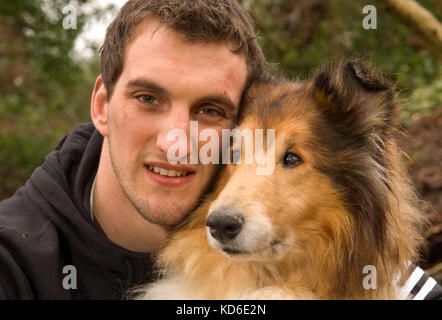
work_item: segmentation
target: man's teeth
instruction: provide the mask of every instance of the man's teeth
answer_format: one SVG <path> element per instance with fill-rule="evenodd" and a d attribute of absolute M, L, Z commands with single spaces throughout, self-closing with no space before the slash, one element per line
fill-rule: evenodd
<path fill-rule="evenodd" d="M 159 174 L 163 176 L 174 177 L 179 177 L 188 175 L 188 171 L 184 170 L 169 170 L 155 166 L 153 166 L 149 165 L 149 169 L 154 172 Z"/>

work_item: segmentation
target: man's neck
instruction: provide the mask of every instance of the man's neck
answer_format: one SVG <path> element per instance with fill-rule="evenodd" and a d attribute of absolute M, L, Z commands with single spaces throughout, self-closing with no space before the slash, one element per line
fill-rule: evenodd
<path fill-rule="evenodd" d="M 94 218 L 108 239 L 120 246 L 131 251 L 152 253 L 157 251 L 165 241 L 168 233 L 160 225 L 152 224 L 140 215 L 130 202 L 122 190 L 114 174 L 108 174 L 114 171 L 106 157 L 110 154 L 103 148 L 99 166 L 98 168 L 93 195 L 93 206 Z"/>

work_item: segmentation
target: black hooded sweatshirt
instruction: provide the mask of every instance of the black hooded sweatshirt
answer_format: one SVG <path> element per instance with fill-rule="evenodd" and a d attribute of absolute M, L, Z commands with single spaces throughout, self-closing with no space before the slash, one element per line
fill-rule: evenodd
<path fill-rule="evenodd" d="M 36 169 L 29 180 L 10 198 L 0 202 L 0 299 L 122 299 L 128 288 L 151 281 L 152 275 L 152 258 L 150 254 L 131 252 L 111 242 L 101 231 L 91 217 L 90 206 L 90 191 L 97 170 L 103 138 L 92 124 L 83 124 L 66 136 L 46 158 L 42 166 Z"/>

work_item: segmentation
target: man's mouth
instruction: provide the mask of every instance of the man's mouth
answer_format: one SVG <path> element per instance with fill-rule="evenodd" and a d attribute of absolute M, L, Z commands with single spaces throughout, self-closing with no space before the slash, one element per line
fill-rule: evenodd
<path fill-rule="evenodd" d="M 192 174 L 193 173 L 185 170 L 171 170 L 163 168 L 157 167 L 159 166 L 148 165 L 149 170 L 162 176 L 169 177 L 184 177 L 190 174 Z"/>
<path fill-rule="evenodd" d="M 184 186 L 192 181 L 196 175 L 196 172 L 191 168 L 187 166 L 173 166 L 168 164 L 146 163 L 144 166 L 149 178 L 153 181 L 163 186 L 170 187 L 179 187 Z"/>

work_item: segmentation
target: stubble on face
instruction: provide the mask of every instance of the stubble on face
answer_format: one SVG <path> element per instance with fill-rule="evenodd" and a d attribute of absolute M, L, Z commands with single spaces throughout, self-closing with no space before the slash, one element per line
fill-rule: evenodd
<path fill-rule="evenodd" d="M 219 172 L 219 166 L 214 172 L 206 185 L 201 188 L 199 193 L 188 195 L 194 199 L 186 205 L 179 202 L 171 203 L 166 201 L 162 204 L 156 204 L 155 208 L 151 207 L 148 202 L 138 195 L 135 178 L 136 174 L 135 170 L 130 172 L 127 179 L 123 179 L 118 167 L 116 164 L 112 146 L 112 139 L 110 134 L 108 140 L 109 154 L 113 170 L 116 178 L 122 191 L 132 205 L 140 215 L 142 217 L 150 223 L 168 227 L 176 225 L 193 212 L 201 203 L 205 195 L 210 191 L 211 187 L 215 182 Z M 137 159 L 137 163 L 141 163 L 144 158 L 143 154 L 140 154 Z M 173 190 L 167 190 L 164 195 L 167 199 L 167 195 L 173 192 Z M 149 197 L 148 193 L 145 197 Z"/>

